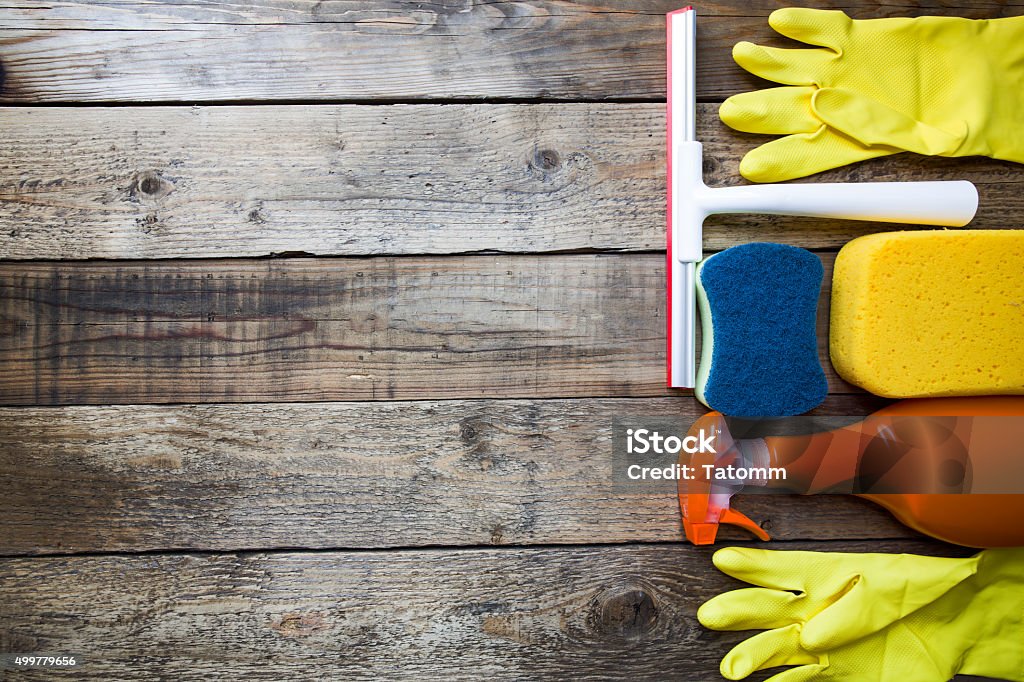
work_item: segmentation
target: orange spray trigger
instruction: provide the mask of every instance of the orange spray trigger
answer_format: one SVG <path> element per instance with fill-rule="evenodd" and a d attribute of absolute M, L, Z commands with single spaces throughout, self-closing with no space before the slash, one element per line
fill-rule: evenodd
<path fill-rule="evenodd" d="M 771 540 L 769 534 L 758 524 L 741 512 L 731 508 L 727 508 L 722 511 L 719 519 L 720 523 L 725 523 L 737 526 L 750 532 L 763 541 Z"/>
<path fill-rule="evenodd" d="M 683 524 L 686 538 L 695 545 L 709 545 L 714 544 L 720 523 L 733 525 L 744 529 L 750 532 L 762 541 L 770 541 L 770 535 L 754 521 L 741 512 L 730 508 L 720 510 L 717 521 L 691 522 L 685 514 L 683 518 Z"/>

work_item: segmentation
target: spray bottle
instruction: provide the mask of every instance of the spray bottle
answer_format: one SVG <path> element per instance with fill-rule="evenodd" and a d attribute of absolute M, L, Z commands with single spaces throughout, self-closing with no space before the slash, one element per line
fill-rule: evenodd
<path fill-rule="evenodd" d="M 720 522 L 745 528 L 763 541 L 770 537 L 757 523 L 729 505 L 732 495 L 755 487 L 808 494 L 850 492 L 885 507 L 902 523 L 934 538 L 969 547 L 1024 546 L 1024 494 L 996 494 L 1024 480 L 1024 419 L 994 419 L 990 417 L 1024 416 L 1024 396 L 904 400 L 888 406 L 856 424 L 808 435 L 734 439 L 723 415 L 714 411 L 696 420 L 689 433 L 713 433 L 716 445 L 714 453 L 683 454 L 694 476 L 679 480 L 679 497 L 686 537 L 695 544 L 713 544 Z"/>

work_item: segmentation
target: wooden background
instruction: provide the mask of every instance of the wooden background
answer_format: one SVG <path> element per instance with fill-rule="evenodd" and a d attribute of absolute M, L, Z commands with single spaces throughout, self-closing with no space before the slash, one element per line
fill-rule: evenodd
<path fill-rule="evenodd" d="M 624 415 L 697 415 L 702 409 L 689 394 L 664 389 L 664 16 L 670 2 L 255 0 L 111 0 L 50 3 L 10 0 L 0 7 L 0 259 L 0 652 L 74 652 L 85 659 L 74 675 L 102 679 L 435 677 L 717 679 L 717 661 L 741 636 L 705 632 L 693 616 L 700 602 L 734 585 L 711 568 L 709 550 L 684 543 L 675 498 L 616 494 L 608 483 L 611 418 Z M 735 67 L 728 52 L 738 39 L 775 43 L 765 18 L 780 2 L 722 0 L 700 5 L 699 120 L 708 184 L 737 184 L 739 158 L 759 139 L 729 131 L 716 120 L 717 103 L 730 94 L 767 85 Z M 777 537 L 776 548 L 963 553 L 917 536 L 855 498 L 747 498 L 736 503 Z M 813 180 L 971 179 L 983 196 L 976 227 L 1022 228 L 1023 175 L 1013 164 L 977 159 L 923 159 L 908 155 L 833 171 Z M 827 265 L 846 240 L 888 226 L 741 215 L 709 221 L 704 238 L 709 252 L 752 240 L 780 241 L 814 249 Z M 950 12 L 980 18 L 1022 13 L 1013 1 L 805 3 L 846 9 L 857 18 Z M 831 393 L 821 413 L 849 414 L 879 406 L 829 370 Z M 723 542 L 750 541 L 744 533 L 723 529 Z M 47 671 L 21 676 L 44 680 L 71 674 Z M 819 329 L 826 366 L 827 328 Z"/>

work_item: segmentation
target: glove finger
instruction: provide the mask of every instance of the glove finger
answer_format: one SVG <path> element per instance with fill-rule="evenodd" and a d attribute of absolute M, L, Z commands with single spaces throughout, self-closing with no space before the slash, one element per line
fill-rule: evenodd
<path fill-rule="evenodd" d="M 729 98 L 720 106 L 719 117 L 725 124 L 734 129 L 743 132 L 780 135 L 816 132 L 823 124 L 814 114 L 812 107 L 812 98 L 817 88 L 810 86 L 786 86 L 739 94 Z"/>
<path fill-rule="evenodd" d="M 764 588 L 747 588 L 732 591 L 716 596 L 700 606 L 697 613 L 698 621 L 708 629 L 731 631 L 735 630 L 770 629 L 783 627 L 806 620 L 806 598 L 788 591 Z"/>
<path fill-rule="evenodd" d="M 788 555 L 800 553 L 737 547 L 727 547 L 715 552 L 712 558 L 713 564 L 722 572 L 734 578 L 757 586 L 779 590 L 802 590 L 803 584 L 799 575 L 787 569 Z"/>
<path fill-rule="evenodd" d="M 770 15 L 768 20 L 770 27 L 782 35 L 798 41 L 817 46 L 826 47 L 838 52 L 845 41 L 845 36 L 852 25 L 852 20 L 842 10 L 819 10 L 807 8 L 790 7 L 777 10 Z"/>
<path fill-rule="evenodd" d="M 802 649 L 799 642 L 800 625 L 791 625 L 784 628 L 763 632 L 742 642 L 732 649 L 723 659 L 720 665 L 720 670 L 723 676 L 731 680 L 743 679 L 752 673 L 761 669 L 787 665 L 818 664 L 819 660 L 817 656 Z"/>
<path fill-rule="evenodd" d="M 850 90 L 834 88 L 825 88 L 813 93 L 810 106 L 818 119 L 867 146 L 886 145 L 926 155 L 950 155 L 961 145 L 968 133 L 966 124 L 962 122 L 958 131 L 951 132 L 931 126 L 871 98 Z"/>
<path fill-rule="evenodd" d="M 733 49 L 733 57 L 737 64 L 754 75 L 786 85 L 821 86 L 820 80 L 828 64 L 836 55 L 828 49 L 786 49 L 762 46 L 743 41 L 736 44 Z"/>
<path fill-rule="evenodd" d="M 741 547 L 729 547 L 716 551 L 712 558 L 714 565 L 724 573 L 742 581 L 762 587 L 786 591 L 805 591 L 805 577 L 835 563 L 835 555 L 818 552 L 775 550 L 769 550 Z"/>
<path fill-rule="evenodd" d="M 790 135 L 767 143 L 747 153 L 740 163 L 740 174 L 752 182 L 778 182 L 805 176 L 865 160 L 898 153 L 900 149 L 885 146 L 867 147 L 823 125 L 816 133 Z"/>

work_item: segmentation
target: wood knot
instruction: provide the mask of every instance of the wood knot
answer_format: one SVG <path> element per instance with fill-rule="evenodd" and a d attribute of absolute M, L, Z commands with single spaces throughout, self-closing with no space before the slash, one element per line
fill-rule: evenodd
<path fill-rule="evenodd" d="M 270 623 L 270 627 L 282 636 L 293 638 L 308 636 L 329 628 L 322 613 L 318 612 L 313 612 L 306 614 L 292 613 L 284 614 Z"/>
<path fill-rule="evenodd" d="M 470 445 L 475 444 L 478 438 L 479 434 L 478 426 L 474 422 L 474 420 L 468 418 L 462 420 L 460 424 L 459 437 L 465 443 Z"/>
<path fill-rule="evenodd" d="M 161 176 L 159 172 L 155 170 L 146 170 L 139 173 L 136 177 L 132 193 L 134 198 L 157 199 L 165 197 L 174 189 L 173 183 Z"/>
<path fill-rule="evenodd" d="M 637 640 L 654 628 L 658 617 L 658 609 L 654 599 L 647 591 L 640 587 L 627 587 L 607 591 L 598 597 L 594 621 L 595 629 L 606 635 L 627 640 Z"/>
<path fill-rule="evenodd" d="M 485 420 L 475 416 L 470 416 L 459 420 L 459 438 L 463 445 L 464 451 L 468 462 L 475 462 L 484 472 L 496 466 L 491 450 L 488 433 L 490 427 Z"/>
<path fill-rule="evenodd" d="M 549 172 L 558 169 L 561 165 L 562 161 L 558 152 L 552 149 L 542 149 L 535 152 L 532 164 L 534 167 L 542 171 Z"/>

